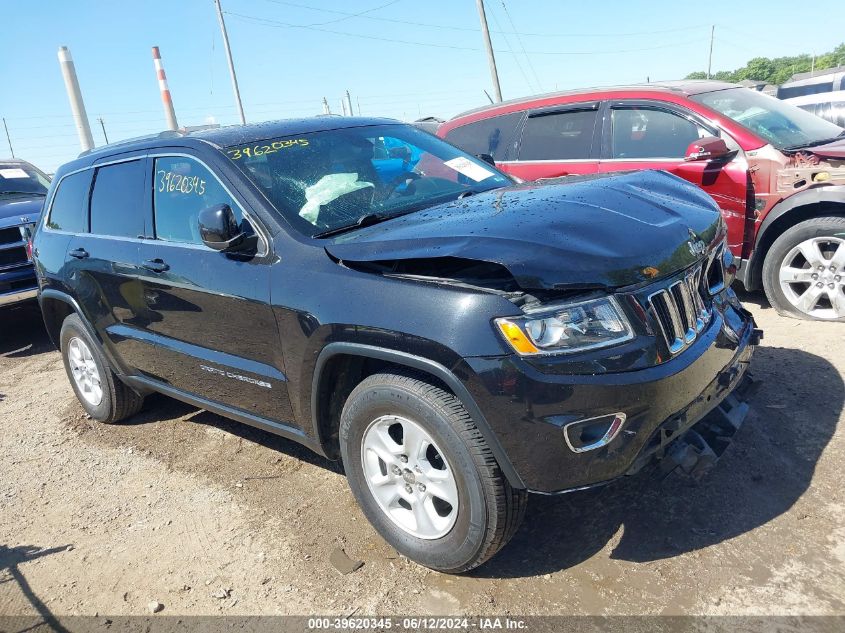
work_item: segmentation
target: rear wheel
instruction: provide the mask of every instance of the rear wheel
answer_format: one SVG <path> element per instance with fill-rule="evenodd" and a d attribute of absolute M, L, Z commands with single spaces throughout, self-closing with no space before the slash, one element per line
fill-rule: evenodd
<path fill-rule="evenodd" d="M 453 573 L 465 572 L 485 562 L 507 543 L 519 527 L 525 512 L 527 494 L 509 485 L 482 436 L 459 400 L 444 390 L 414 375 L 378 374 L 366 379 L 352 391 L 343 409 L 340 432 L 342 457 L 351 489 L 367 517 L 379 533 L 398 551 L 416 562 L 439 571 Z"/>
<path fill-rule="evenodd" d="M 766 255 L 763 268 L 763 284 L 769 302 L 781 315 L 812 320 L 845 321 L 845 217 L 823 217 L 808 220 L 793 226 L 776 239 Z"/>
<path fill-rule="evenodd" d="M 121 382 L 110 368 L 98 345 L 91 338 L 77 314 L 71 314 L 63 322 L 60 334 L 60 347 L 66 371 L 72 387 L 80 403 L 89 415 L 95 420 L 106 423 L 116 422 L 132 415 L 139 411 L 143 403 L 143 398 Z"/>

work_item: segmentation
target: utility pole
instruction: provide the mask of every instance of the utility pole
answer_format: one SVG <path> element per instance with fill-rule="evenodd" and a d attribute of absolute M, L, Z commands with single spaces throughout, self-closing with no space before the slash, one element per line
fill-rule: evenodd
<path fill-rule="evenodd" d="M 69 49 L 63 45 L 58 52 L 58 57 L 71 108 L 72 113 L 76 126 L 82 150 L 86 151 L 94 148 L 94 143 L 89 122 L 82 97 L 73 61 Z"/>
<path fill-rule="evenodd" d="M 476 0 L 481 24 L 482 32 L 485 43 L 488 61 L 489 66 L 493 83 L 494 92 L 497 102 L 502 102 L 502 96 L 492 43 L 486 18 L 483 0 Z"/>
<path fill-rule="evenodd" d="M 104 121 L 102 117 L 98 117 L 98 121 L 101 125 L 106 145 L 110 143 L 109 142 L 104 124 Z"/>
<path fill-rule="evenodd" d="M 168 129 L 173 130 L 178 130 L 178 125 L 173 104 L 161 58 L 159 48 L 155 45 L 152 49 L 152 53 L 163 105 Z"/>
<path fill-rule="evenodd" d="M 9 132 L 8 129 L 5 118 L 3 118 L 3 123 L 4 127 L 12 158 L 15 158 L 14 152 L 10 138 Z"/>
<path fill-rule="evenodd" d="M 222 8 L 219 0 L 214 0 L 221 29 L 225 50 L 227 57 L 230 74 L 238 112 L 240 117 L 241 123 L 245 125 L 246 121 L 242 104 L 236 75 L 230 46 L 223 16 Z"/>
<path fill-rule="evenodd" d="M 714 39 L 715 25 L 711 25 L 711 33 L 709 54 L 708 61 L 707 79 L 709 80 L 711 78 L 712 60 L 713 47 Z"/>
<path fill-rule="evenodd" d="M 814 76 L 815 64 L 816 56 L 814 52 L 812 56 L 811 69 L 811 77 Z"/>
<path fill-rule="evenodd" d="M 323 112 L 326 116 L 331 114 L 331 110 L 327 100 L 326 97 L 323 97 Z"/>

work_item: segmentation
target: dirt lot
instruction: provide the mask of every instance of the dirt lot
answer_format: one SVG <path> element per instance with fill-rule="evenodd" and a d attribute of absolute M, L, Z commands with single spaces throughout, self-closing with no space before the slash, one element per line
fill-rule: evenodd
<path fill-rule="evenodd" d="M 808 323 L 780 318 L 755 296 L 744 297 L 767 334 L 752 367 L 762 384 L 750 416 L 718 468 L 697 485 L 674 476 L 661 482 L 643 475 L 601 489 L 552 498 L 532 497 L 524 526 L 509 546 L 472 576 L 452 577 L 429 571 L 397 556 L 366 523 L 336 466 L 289 442 L 161 397 L 150 397 L 142 413 L 127 424 L 100 426 L 86 420 L 68 385 L 59 354 L 51 348 L 34 309 L 0 312 L 0 511 L 0 614 L 146 614 L 150 600 L 164 604 L 163 614 L 459 613 L 478 614 L 845 614 L 845 494 L 841 483 L 845 452 L 845 325 Z M 366 564 L 353 574 L 339 575 L 328 559 L 337 546 Z"/>

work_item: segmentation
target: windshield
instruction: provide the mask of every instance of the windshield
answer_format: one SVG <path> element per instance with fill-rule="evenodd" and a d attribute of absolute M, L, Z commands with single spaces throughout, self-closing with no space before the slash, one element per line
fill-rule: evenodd
<path fill-rule="evenodd" d="M 50 183 L 48 178 L 38 171 L 29 165 L 18 163 L 0 163 L 0 194 L 29 194 L 46 195 Z"/>
<path fill-rule="evenodd" d="M 835 139 L 845 131 L 838 126 L 792 105 L 765 94 L 742 87 L 694 95 L 692 99 L 709 107 L 734 120 L 766 140 L 779 149 L 797 149 L 818 144 Z"/>
<path fill-rule="evenodd" d="M 438 138 L 411 126 L 397 124 L 347 128 L 303 134 L 293 137 L 273 138 L 227 148 L 226 154 L 264 193 L 273 206 L 290 221 L 293 226 L 306 235 L 317 236 L 393 217 L 468 195 L 508 185 L 512 182 L 490 165 L 463 152 Z"/>

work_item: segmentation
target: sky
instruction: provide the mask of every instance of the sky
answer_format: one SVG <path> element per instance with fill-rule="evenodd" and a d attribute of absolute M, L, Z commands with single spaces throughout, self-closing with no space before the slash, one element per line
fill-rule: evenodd
<path fill-rule="evenodd" d="M 96 145 L 105 144 L 100 118 L 110 142 L 163 130 L 165 123 L 150 47 L 159 46 L 180 125 L 237 124 L 235 103 L 213 0 L 0 0 L 0 116 L 5 117 L 15 155 L 51 172 L 81 151 L 57 59 L 58 47 L 70 47 Z M 464 110 L 488 103 L 484 90 L 493 95 L 475 0 L 221 0 L 248 122 L 320 114 L 325 96 L 334 112 L 340 112 L 340 98 L 348 89 L 356 113 L 410 120 L 431 115 L 446 119 Z M 711 25 L 715 24 L 713 71 L 738 68 L 757 55 L 769 57 L 829 51 L 845 39 L 845 19 L 824 11 L 803 11 L 793 2 L 770 0 L 746 2 L 710 0 L 706 3 L 650 1 L 485 0 L 504 99 L 557 90 L 681 78 L 689 72 L 706 69 Z M 0 129 L 0 159 L 11 153 Z"/>

